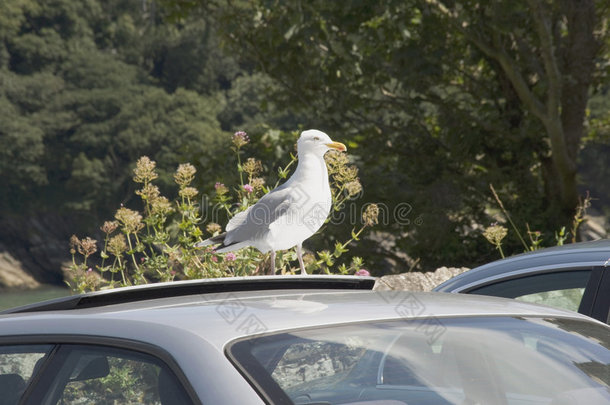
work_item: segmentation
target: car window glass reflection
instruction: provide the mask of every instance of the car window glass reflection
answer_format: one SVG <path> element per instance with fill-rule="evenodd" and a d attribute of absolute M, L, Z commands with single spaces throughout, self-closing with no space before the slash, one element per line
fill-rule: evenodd
<path fill-rule="evenodd" d="M 121 349 L 66 345 L 62 349 L 62 364 L 56 374 L 42 403 L 46 405 L 70 405 L 93 404 L 132 405 L 140 404 L 147 405 L 180 405 L 192 403 L 177 378 L 161 361 L 149 355 Z"/>
<path fill-rule="evenodd" d="M 591 274 L 591 270 L 580 270 L 576 271 L 570 271 L 552 272 L 517 278 L 501 281 L 471 290 L 469 293 L 502 297 L 509 298 L 514 298 L 522 301 L 546 305 L 576 311 L 578 310 L 584 294 L 586 286 Z"/>
<path fill-rule="evenodd" d="M 443 328 L 440 334 L 430 334 L 429 321 L 373 323 L 299 331 L 237 342 L 229 348 L 231 355 L 261 387 L 268 387 L 268 393 L 274 402 L 281 402 L 282 393 L 296 404 L 372 404 L 382 400 L 392 404 L 440 404 L 447 405 L 480 404 L 504 405 L 513 404 L 610 404 L 610 339 L 605 329 L 601 332 L 588 328 L 586 323 L 560 319 L 526 318 L 489 318 L 482 319 L 443 319 L 438 322 Z"/>
<path fill-rule="evenodd" d="M 574 311 L 578 311 L 582 298 L 584 294 L 585 288 L 573 288 L 569 289 L 566 289 L 547 291 L 531 294 L 527 294 L 515 297 L 518 300 L 531 303 L 542 304 Z"/>
<path fill-rule="evenodd" d="M 10 346 L 0 346 L 0 404 L 5 405 L 17 405 L 29 382 L 52 348 L 52 345 L 12 345 Z"/>

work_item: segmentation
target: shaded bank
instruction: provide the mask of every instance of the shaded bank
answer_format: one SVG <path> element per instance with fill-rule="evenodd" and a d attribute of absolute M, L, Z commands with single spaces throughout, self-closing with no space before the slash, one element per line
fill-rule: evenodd
<path fill-rule="evenodd" d="M 64 275 L 62 269 L 70 260 L 68 240 L 71 234 L 79 231 L 76 220 L 56 214 L 27 216 L 7 215 L 0 218 L 0 287 L 28 289 L 35 288 L 42 284 L 49 284 L 59 286 L 64 286 Z"/>
<path fill-rule="evenodd" d="M 67 288 L 49 285 L 42 285 L 37 288 L 29 290 L 0 290 L 0 310 L 46 300 L 70 295 L 70 290 Z"/>

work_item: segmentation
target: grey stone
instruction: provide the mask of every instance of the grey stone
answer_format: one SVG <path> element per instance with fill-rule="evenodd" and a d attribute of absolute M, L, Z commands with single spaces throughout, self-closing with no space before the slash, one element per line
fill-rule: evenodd
<path fill-rule="evenodd" d="M 20 262 L 7 252 L 0 252 L 0 288 L 21 289 L 30 289 L 39 287 L 41 285 L 36 280 L 23 269 Z"/>
<path fill-rule="evenodd" d="M 384 276 L 378 279 L 373 290 L 381 291 L 396 290 L 419 291 L 429 291 L 441 283 L 469 269 L 465 267 L 458 268 L 452 267 L 441 267 L 434 271 L 428 272 L 413 272 Z"/>

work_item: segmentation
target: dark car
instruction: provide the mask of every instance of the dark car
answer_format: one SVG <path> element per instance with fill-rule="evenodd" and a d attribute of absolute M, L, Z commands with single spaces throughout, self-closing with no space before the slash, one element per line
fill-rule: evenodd
<path fill-rule="evenodd" d="M 610 404 L 610 327 L 575 312 L 492 297 L 398 291 L 370 292 L 375 280 L 367 277 L 298 276 L 271 276 L 179 282 L 126 288 L 86 294 L 4 311 L 0 316 L 0 405 L 82 405 L 86 404 L 147 405 L 239 404 L 444 405 L 483 404 L 489 405 Z"/>
<path fill-rule="evenodd" d="M 576 311 L 610 324 L 610 239 L 596 241 L 577 243 L 543 249 L 518 255 L 490 263 L 465 272 L 437 286 L 433 291 L 444 292 L 487 295 L 517 299 L 522 301 L 538 303 Z"/>

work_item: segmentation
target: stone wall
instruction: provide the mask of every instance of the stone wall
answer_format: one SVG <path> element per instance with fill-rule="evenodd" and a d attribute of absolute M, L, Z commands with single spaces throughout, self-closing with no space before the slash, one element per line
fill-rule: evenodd
<path fill-rule="evenodd" d="M 374 290 L 382 291 L 393 290 L 424 291 L 430 291 L 435 287 L 445 281 L 469 269 L 465 267 L 458 268 L 450 267 L 441 267 L 434 271 L 428 272 L 413 272 L 384 276 L 378 279 L 374 287 Z"/>

